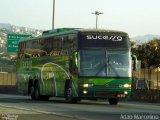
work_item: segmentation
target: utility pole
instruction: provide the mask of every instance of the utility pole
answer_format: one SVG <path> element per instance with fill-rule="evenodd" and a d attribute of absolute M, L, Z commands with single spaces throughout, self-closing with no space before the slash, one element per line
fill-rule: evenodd
<path fill-rule="evenodd" d="M 55 0 L 53 0 L 53 12 L 52 25 L 52 29 L 54 29 L 54 23 L 55 19 L 54 21 L 55 13 Z"/>
<path fill-rule="evenodd" d="M 96 15 L 96 30 L 98 27 L 98 17 L 100 14 L 104 14 L 98 11 L 93 12 L 95 13 L 91 13 Z"/>

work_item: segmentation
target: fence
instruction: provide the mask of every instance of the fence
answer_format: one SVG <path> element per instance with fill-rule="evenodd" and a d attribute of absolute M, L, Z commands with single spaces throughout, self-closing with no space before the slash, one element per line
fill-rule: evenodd
<path fill-rule="evenodd" d="M 3 85 L 7 85 L 5 86 L 10 85 L 15 86 L 16 84 L 16 73 L 10 73 L 4 72 L 0 72 L 0 85 L 2 86 Z"/>
<path fill-rule="evenodd" d="M 148 69 L 144 68 L 146 69 L 140 69 L 136 71 L 133 72 L 133 82 L 132 97 L 131 99 L 135 101 L 152 102 L 160 102 L 160 72 L 159 68 L 146 68 Z"/>
<path fill-rule="evenodd" d="M 134 89 L 132 90 L 132 94 L 131 98 L 133 101 L 137 101 L 148 102 L 160 103 L 160 90 L 148 90 L 138 89 Z"/>
<path fill-rule="evenodd" d="M 141 79 L 141 81 L 144 80 L 149 90 L 150 89 L 158 89 L 156 90 L 160 89 L 160 73 L 159 69 L 147 68 L 149 69 L 141 69 L 133 72 L 133 79 L 134 77 L 133 81 L 134 89 L 137 89 L 137 84 Z"/>
<path fill-rule="evenodd" d="M 11 93 L 9 94 L 17 93 L 17 87 L 16 82 L 17 84 L 16 77 L 16 73 L 15 72 L 11 73 L 5 72 L 0 72 L 0 93 Z"/>

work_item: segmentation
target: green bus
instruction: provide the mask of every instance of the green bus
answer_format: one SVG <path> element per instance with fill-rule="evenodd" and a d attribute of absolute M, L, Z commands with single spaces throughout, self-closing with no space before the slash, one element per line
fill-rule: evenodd
<path fill-rule="evenodd" d="M 95 100 L 100 99 L 108 99 L 110 104 L 117 104 L 120 98 L 126 98 L 130 97 L 132 80 L 131 71 L 132 70 L 130 41 L 127 33 L 120 31 L 109 30 L 101 29 L 89 29 L 67 28 L 61 28 L 43 32 L 42 36 L 33 38 L 30 38 L 20 41 L 18 46 L 17 69 L 17 81 L 18 91 L 21 93 L 31 95 L 31 98 L 35 100 L 44 99 L 48 100 L 51 97 L 61 97 L 71 103 L 75 103 L 83 99 Z"/>

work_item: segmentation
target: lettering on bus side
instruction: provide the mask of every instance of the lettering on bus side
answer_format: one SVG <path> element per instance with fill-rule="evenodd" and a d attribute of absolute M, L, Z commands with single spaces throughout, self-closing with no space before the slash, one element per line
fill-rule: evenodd
<path fill-rule="evenodd" d="M 123 37 L 121 36 L 117 36 L 119 35 L 115 36 L 111 35 L 112 36 L 104 35 L 86 35 L 86 39 L 89 40 L 105 40 L 118 41 L 122 41 L 123 39 Z"/>

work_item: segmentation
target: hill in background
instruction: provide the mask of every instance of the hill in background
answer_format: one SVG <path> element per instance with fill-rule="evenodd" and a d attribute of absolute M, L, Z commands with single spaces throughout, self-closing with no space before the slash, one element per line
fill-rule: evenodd
<path fill-rule="evenodd" d="M 43 31 L 41 30 L 31 28 L 18 26 L 5 23 L 0 23 L 0 53 L 2 52 L 6 52 L 7 35 L 8 33 L 23 34 L 30 34 L 35 37 L 38 36 L 40 36 L 41 35 Z"/>

